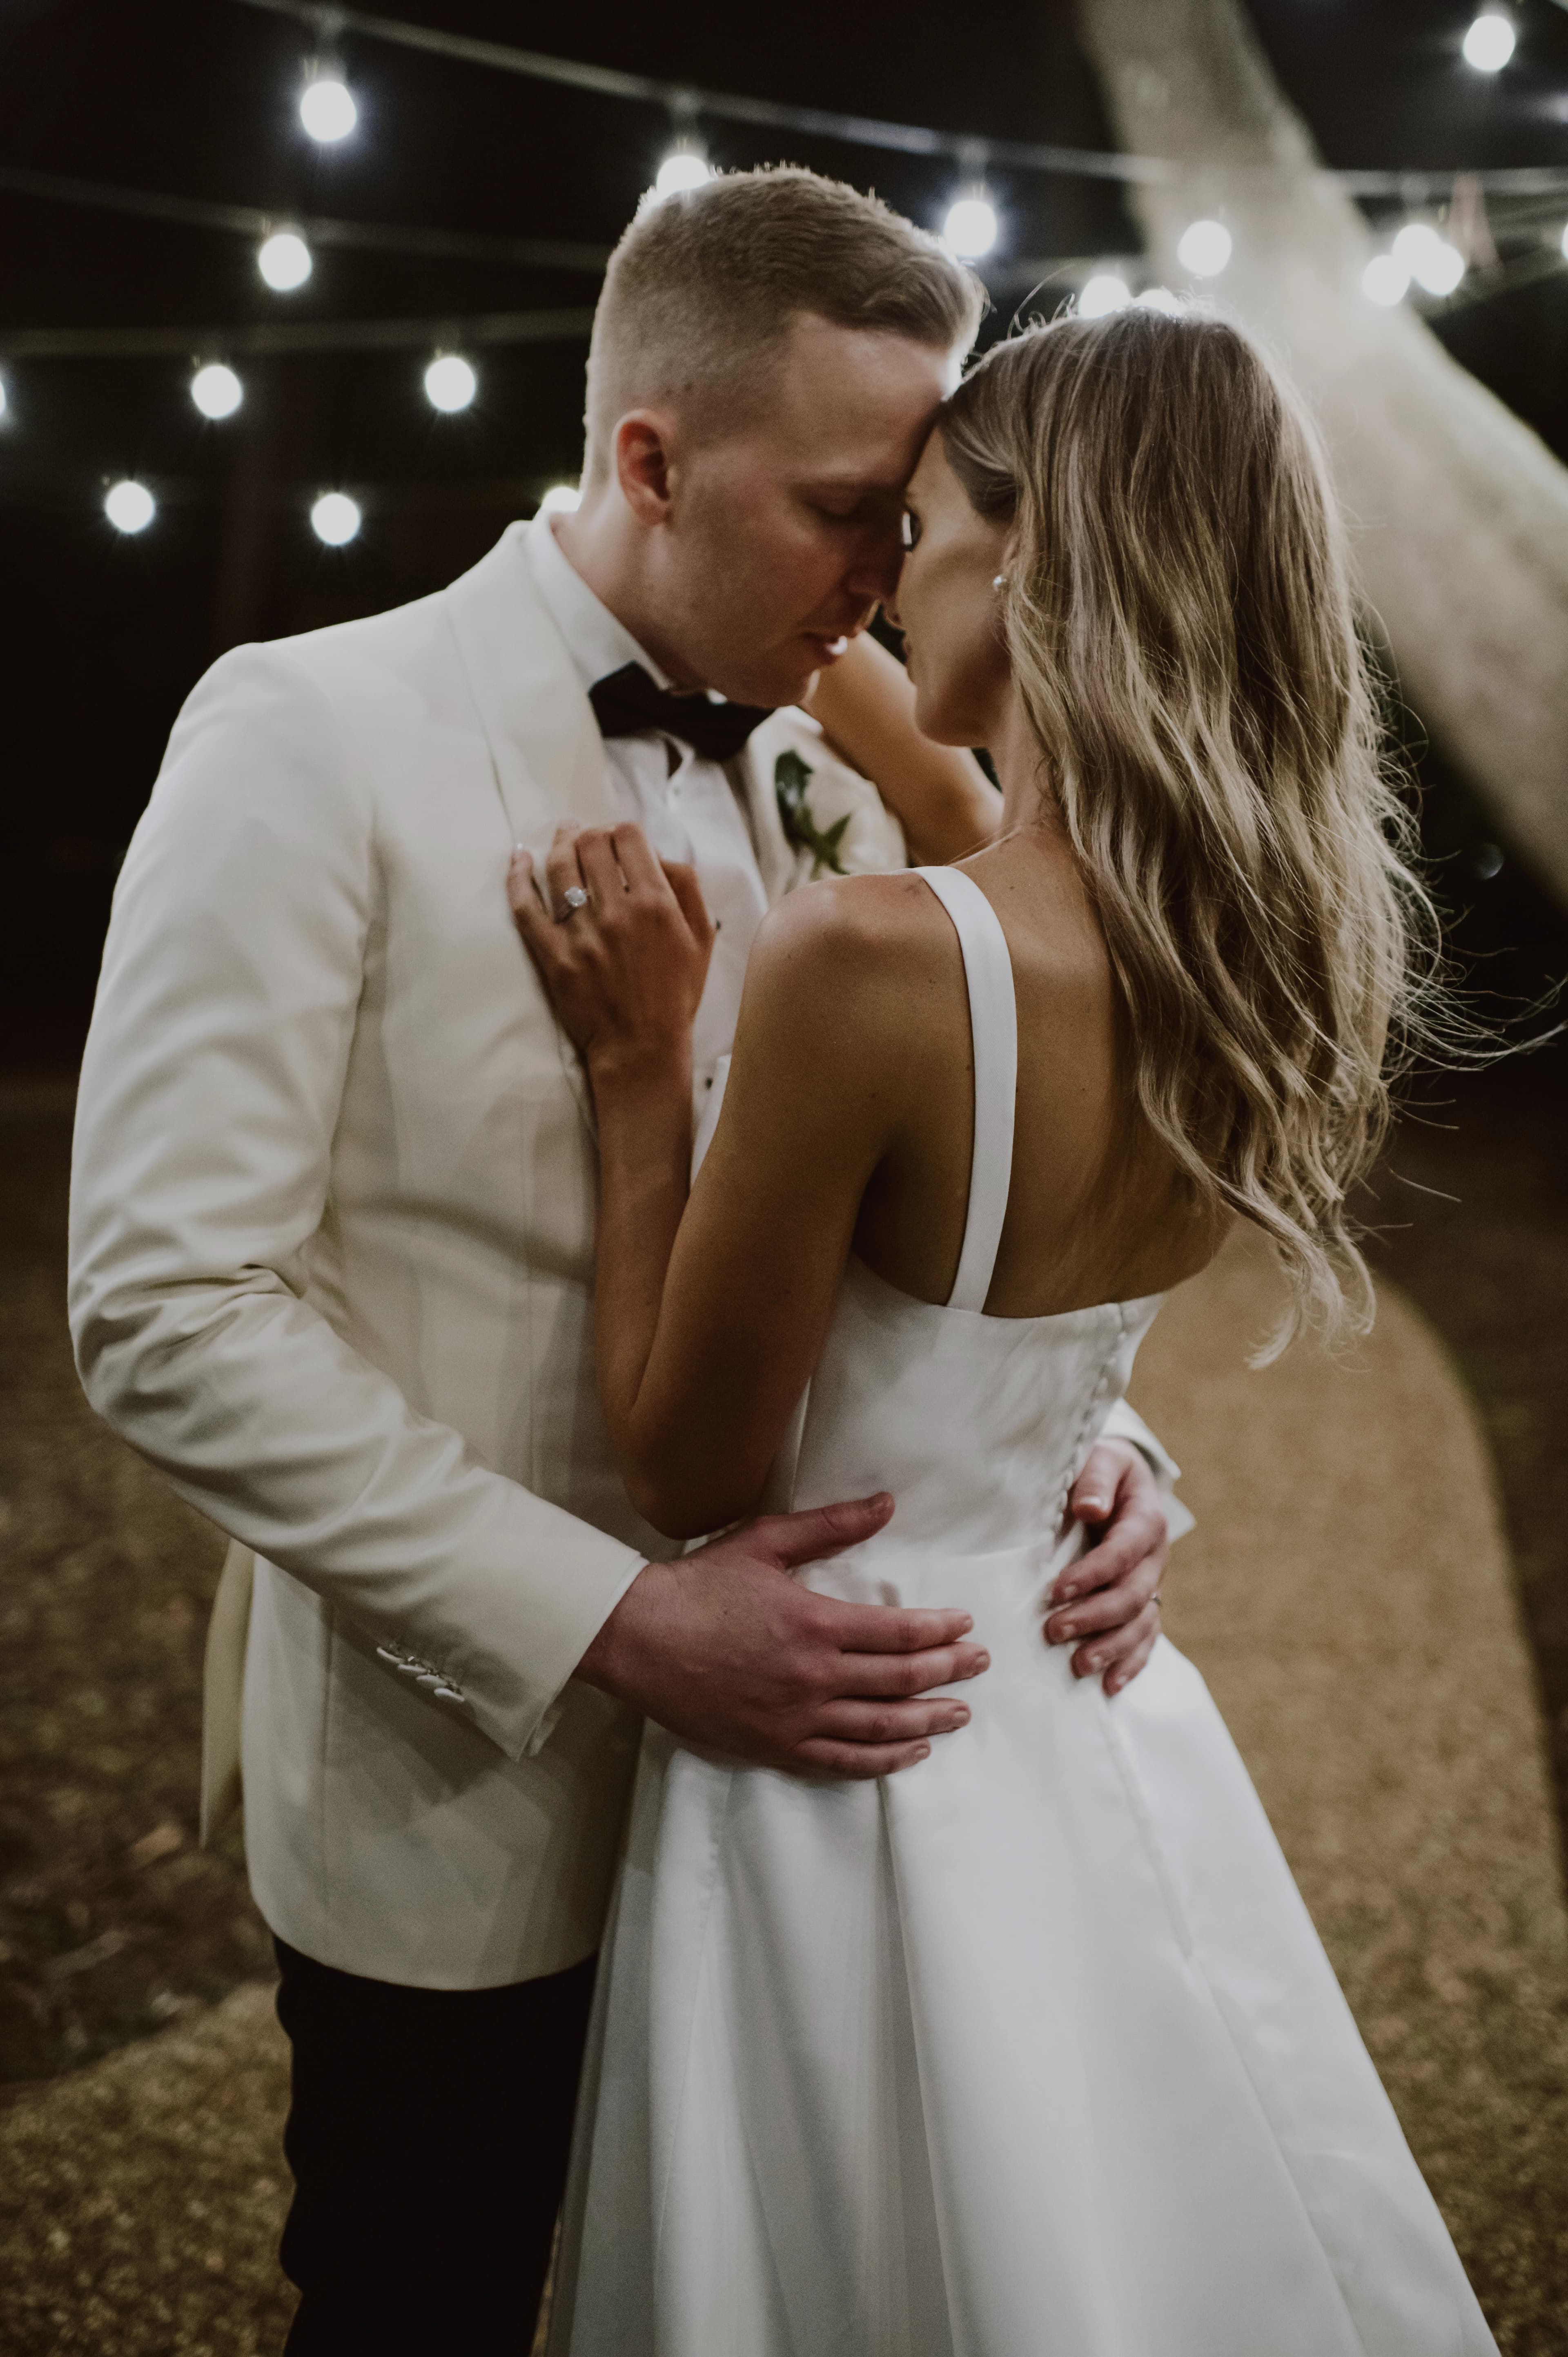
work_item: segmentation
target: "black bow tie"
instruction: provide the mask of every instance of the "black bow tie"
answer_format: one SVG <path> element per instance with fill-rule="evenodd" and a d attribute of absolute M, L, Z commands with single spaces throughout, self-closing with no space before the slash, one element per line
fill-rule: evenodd
<path fill-rule="evenodd" d="M 770 716 L 768 708 L 713 701 L 700 692 L 678 694 L 660 688 L 642 665 L 633 662 L 595 683 L 588 694 L 602 736 L 607 738 L 658 732 L 690 746 L 701 757 L 721 764 L 736 758 L 757 725 Z"/>

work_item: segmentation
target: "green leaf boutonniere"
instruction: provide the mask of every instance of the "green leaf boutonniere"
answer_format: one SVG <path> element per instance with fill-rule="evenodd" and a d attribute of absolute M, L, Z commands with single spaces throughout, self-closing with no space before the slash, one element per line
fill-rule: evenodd
<path fill-rule="evenodd" d="M 848 813 L 825 830 L 816 827 L 807 799 L 807 788 L 813 772 L 796 751 L 788 749 L 778 756 L 775 766 L 775 785 L 779 812 L 786 839 L 793 849 L 809 853 L 813 860 L 812 879 L 825 873 L 847 874 L 839 857 L 839 848 L 851 820 Z"/>

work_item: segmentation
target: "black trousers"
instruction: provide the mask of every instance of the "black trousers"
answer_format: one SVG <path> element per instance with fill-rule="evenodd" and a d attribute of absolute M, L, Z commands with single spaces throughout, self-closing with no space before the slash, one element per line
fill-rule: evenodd
<path fill-rule="evenodd" d="M 292 2357 L 529 2357 L 564 2184 L 593 1985 L 594 1960 L 545 1978 L 476 1992 L 436 1992 L 369 1980 L 314 1962 L 278 1941 L 278 2015 L 293 2048 L 292 2098 L 284 2147 L 296 2185 L 279 2254 L 284 2271 L 303 2295 L 285 2347 Z"/>

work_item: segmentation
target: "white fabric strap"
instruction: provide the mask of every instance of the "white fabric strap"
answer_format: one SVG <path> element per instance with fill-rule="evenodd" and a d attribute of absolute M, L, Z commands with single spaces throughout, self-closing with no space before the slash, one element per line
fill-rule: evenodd
<path fill-rule="evenodd" d="M 969 996 L 974 1073 L 973 1145 L 966 1226 L 958 1270 L 948 1308 L 982 1311 L 990 1287 L 1008 1202 L 1013 1153 L 1017 1070 L 1016 1007 L 1012 962 L 1003 928 L 985 895 L 968 875 L 949 866 L 916 869 L 945 907 L 959 936 Z"/>

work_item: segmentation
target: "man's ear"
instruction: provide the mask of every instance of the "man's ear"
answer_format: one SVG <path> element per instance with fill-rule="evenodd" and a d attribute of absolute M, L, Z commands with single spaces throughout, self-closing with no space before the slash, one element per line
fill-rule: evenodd
<path fill-rule="evenodd" d="M 667 412 L 639 409 L 619 419 L 615 430 L 614 454 L 617 475 L 623 498 L 637 522 L 651 529 L 668 522 L 671 500 L 671 474 L 675 436 L 674 422 Z"/>

